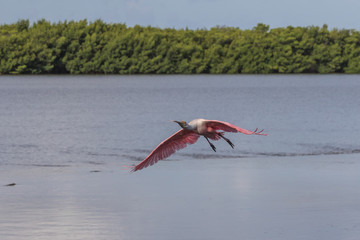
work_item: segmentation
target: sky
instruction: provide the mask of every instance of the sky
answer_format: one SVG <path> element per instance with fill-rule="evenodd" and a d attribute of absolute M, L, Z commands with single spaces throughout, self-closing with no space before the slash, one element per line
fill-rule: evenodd
<path fill-rule="evenodd" d="M 128 26 L 137 25 L 179 29 L 183 28 L 198 29 L 204 28 L 208 29 L 219 26 L 237 27 L 243 29 L 251 29 L 259 23 L 267 24 L 272 28 L 291 26 L 320 26 L 326 24 L 331 28 L 360 30 L 360 0 L 354 0 L 237 0 L 0 0 L 0 24 L 7 24 L 14 23 L 21 19 L 28 19 L 32 22 L 42 19 L 54 22 L 86 19 L 91 22 L 100 19 L 108 23 L 124 23 Z"/>

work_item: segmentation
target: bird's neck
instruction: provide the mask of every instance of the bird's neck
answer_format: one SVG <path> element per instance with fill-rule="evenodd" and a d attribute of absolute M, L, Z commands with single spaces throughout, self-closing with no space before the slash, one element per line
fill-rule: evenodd
<path fill-rule="evenodd" d="M 194 131 L 195 130 L 194 127 L 193 127 L 186 123 L 186 124 L 182 126 L 183 129 L 188 130 Z"/>

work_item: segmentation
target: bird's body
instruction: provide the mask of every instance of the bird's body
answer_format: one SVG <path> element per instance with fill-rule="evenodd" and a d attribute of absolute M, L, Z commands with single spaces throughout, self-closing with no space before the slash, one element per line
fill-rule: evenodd
<path fill-rule="evenodd" d="M 162 142 L 141 162 L 137 165 L 132 168 L 133 172 L 140 170 L 154 164 L 158 161 L 166 158 L 173 154 L 176 151 L 185 148 L 189 144 L 193 144 L 197 141 L 200 136 L 204 136 L 214 151 L 216 152 L 216 148 L 208 139 L 215 140 L 223 139 L 234 149 L 234 144 L 228 139 L 223 136 L 225 132 L 240 132 L 249 135 L 255 134 L 258 135 L 268 135 L 262 133 L 262 130 L 258 132 L 257 129 L 253 131 L 246 130 L 226 122 L 215 120 L 195 119 L 187 123 L 184 121 L 173 121 L 180 125 L 183 128 Z"/>

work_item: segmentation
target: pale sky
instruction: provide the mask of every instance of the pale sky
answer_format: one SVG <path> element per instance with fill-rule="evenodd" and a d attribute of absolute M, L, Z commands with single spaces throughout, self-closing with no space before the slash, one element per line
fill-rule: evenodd
<path fill-rule="evenodd" d="M 13 23 L 21 19 L 28 19 L 32 22 L 43 18 L 52 22 L 87 19 L 91 21 L 99 19 L 109 23 L 125 23 L 129 26 L 139 25 L 166 28 L 189 28 L 194 29 L 221 26 L 238 27 L 242 29 L 251 29 L 259 23 L 269 24 L 271 28 L 291 26 L 321 26 L 326 23 L 330 28 L 360 29 L 360 0 L 354 0 L 229 0 L 0 0 L 0 24 Z"/>

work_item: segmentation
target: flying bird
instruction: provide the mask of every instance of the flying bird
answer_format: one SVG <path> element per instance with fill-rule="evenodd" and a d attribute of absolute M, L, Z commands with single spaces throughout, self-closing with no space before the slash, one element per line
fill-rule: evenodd
<path fill-rule="evenodd" d="M 216 147 L 211 143 L 209 139 L 214 140 L 224 139 L 233 149 L 234 145 L 228 138 L 224 137 L 224 132 L 240 132 L 244 134 L 251 135 L 268 135 L 263 133 L 262 134 L 263 130 L 259 131 L 256 128 L 253 132 L 236 126 L 227 122 L 215 120 L 198 119 L 194 119 L 188 123 L 184 121 L 171 121 L 178 123 L 182 129 L 178 131 L 168 138 L 162 142 L 141 162 L 132 168 L 131 171 L 134 172 L 142 169 L 152 165 L 159 161 L 168 157 L 174 153 L 178 150 L 185 148 L 189 144 L 193 144 L 197 141 L 200 136 L 204 137 L 210 145 L 212 149 L 216 152 Z"/>

